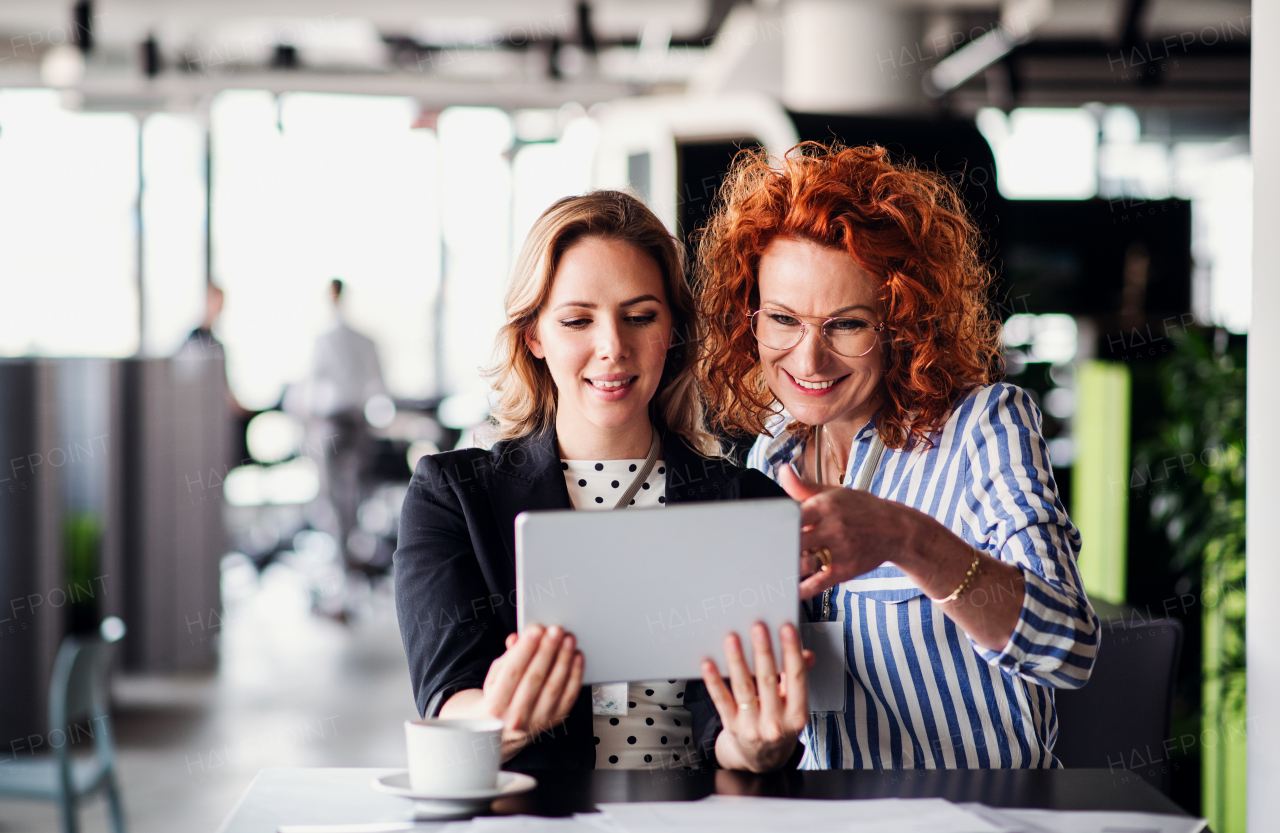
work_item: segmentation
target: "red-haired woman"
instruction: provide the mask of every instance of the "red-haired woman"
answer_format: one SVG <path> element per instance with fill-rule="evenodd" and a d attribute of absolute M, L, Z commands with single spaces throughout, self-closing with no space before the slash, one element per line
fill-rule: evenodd
<path fill-rule="evenodd" d="M 743 154 L 734 166 L 700 246 L 701 316 L 708 331 L 701 374 L 711 422 L 730 431 L 760 435 L 748 459 L 803 503 L 802 595 L 809 621 L 841 624 L 812 630 L 832 635 L 818 664 L 844 661 L 845 669 L 824 692 L 820 668 L 810 680 L 811 696 L 831 710 L 813 713 L 804 735 L 804 768 L 1057 767 L 1052 748 L 1057 732 L 1053 690 L 1083 686 L 1093 665 L 1098 624 L 1075 565 L 1081 539 L 1059 500 L 1035 404 L 1022 389 L 994 381 L 999 365 L 999 324 L 987 311 L 991 276 L 977 254 L 979 239 L 959 197 L 944 178 L 892 162 L 882 148 L 839 148 L 805 143 L 772 168 L 763 154 Z"/>

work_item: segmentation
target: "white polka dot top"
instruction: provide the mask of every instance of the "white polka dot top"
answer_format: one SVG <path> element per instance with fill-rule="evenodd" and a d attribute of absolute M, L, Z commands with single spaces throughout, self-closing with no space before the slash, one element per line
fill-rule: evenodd
<path fill-rule="evenodd" d="M 661 680 L 627 683 L 627 709 L 625 715 L 593 715 L 593 731 L 596 747 L 596 769 L 688 769 L 695 763 L 691 714 L 683 704 L 685 680 Z M 575 509 L 608 510 L 613 508 L 644 463 L 643 459 L 598 461 L 562 460 L 568 493 Z M 666 466 L 660 460 L 627 508 L 647 508 L 665 505 Z"/>
<path fill-rule="evenodd" d="M 643 466 L 644 459 L 630 460 L 610 460 L 597 462 L 574 460 L 561 460 L 572 505 L 577 509 L 607 510 L 612 509 Z M 665 465 L 659 460 L 629 506 L 643 508 L 665 505 Z"/>

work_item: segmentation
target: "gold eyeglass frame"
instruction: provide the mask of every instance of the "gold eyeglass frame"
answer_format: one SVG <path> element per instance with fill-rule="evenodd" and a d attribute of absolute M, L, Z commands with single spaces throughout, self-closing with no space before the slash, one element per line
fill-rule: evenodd
<path fill-rule="evenodd" d="M 846 316 L 822 317 L 816 316 L 803 316 L 788 311 L 771 308 L 762 308 L 747 314 L 750 329 L 758 344 L 779 352 L 789 351 L 802 344 L 807 334 L 809 324 L 805 319 L 822 322 L 818 327 L 819 334 L 827 348 L 837 355 L 847 358 L 858 358 L 866 355 L 876 346 L 874 339 L 868 348 L 861 353 L 850 355 L 841 352 L 834 347 L 826 329 L 827 324 L 833 321 L 850 320 L 866 321 L 863 319 Z M 756 333 L 756 316 L 763 312 L 771 312 L 797 319 L 801 326 L 800 336 L 794 344 L 785 348 L 778 348 L 762 343 Z M 887 328 L 883 323 L 870 328 L 871 332 L 879 334 Z"/>

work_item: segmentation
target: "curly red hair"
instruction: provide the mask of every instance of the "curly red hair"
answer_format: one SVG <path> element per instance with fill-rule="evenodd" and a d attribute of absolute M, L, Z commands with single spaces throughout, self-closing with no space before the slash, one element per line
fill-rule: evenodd
<path fill-rule="evenodd" d="M 886 365 L 882 385 L 885 403 L 876 422 L 881 438 L 889 449 L 930 442 L 929 435 L 942 427 L 960 395 L 993 379 L 1000 370 L 1000 323 L 991 316 L 988 297 L 994 279 L 980 254 L 980 237 L 957 192 L 946 178 L 892 161 L 883 147 L 841 147 L 806 142 L 789 151 L 776 169 L 762 151 L 743 151 L 737 157 L 721 190 L 719 205 L 699 239 L 699 312 L 707 330 L 699 376 L 712 424 L 731 433 L 759 434 L 778 406 L 765 381 L 747 315 L 758 307 L 757 271 L 762 253 L 778 236 L 805 239 L 847 252 L 865 269 L 881 279 L 880 300 L 885 311 Z M 808 426 L 794 428 L 807 437 Z"/>

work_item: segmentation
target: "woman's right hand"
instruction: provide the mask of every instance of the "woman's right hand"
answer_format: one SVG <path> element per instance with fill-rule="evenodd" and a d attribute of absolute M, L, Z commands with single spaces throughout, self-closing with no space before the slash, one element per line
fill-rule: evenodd
<path fill-rule="evenodd" d="M 554 729 L 567 717 L 579 694 L 583 677 L 584 659 L 573 636 L 557 626 L 544 629 L 538 625 L 529 625 L 523 634 L 509 634 L 506 639 L 506 651 L 491 664 L 482 689 L 469 689 L 455 693 L 442 707 L 439 716 L 443 719 L 490 717 L 501 719 L 504 725 L 502 759 L 505 763 L 542 733 Z"/>

